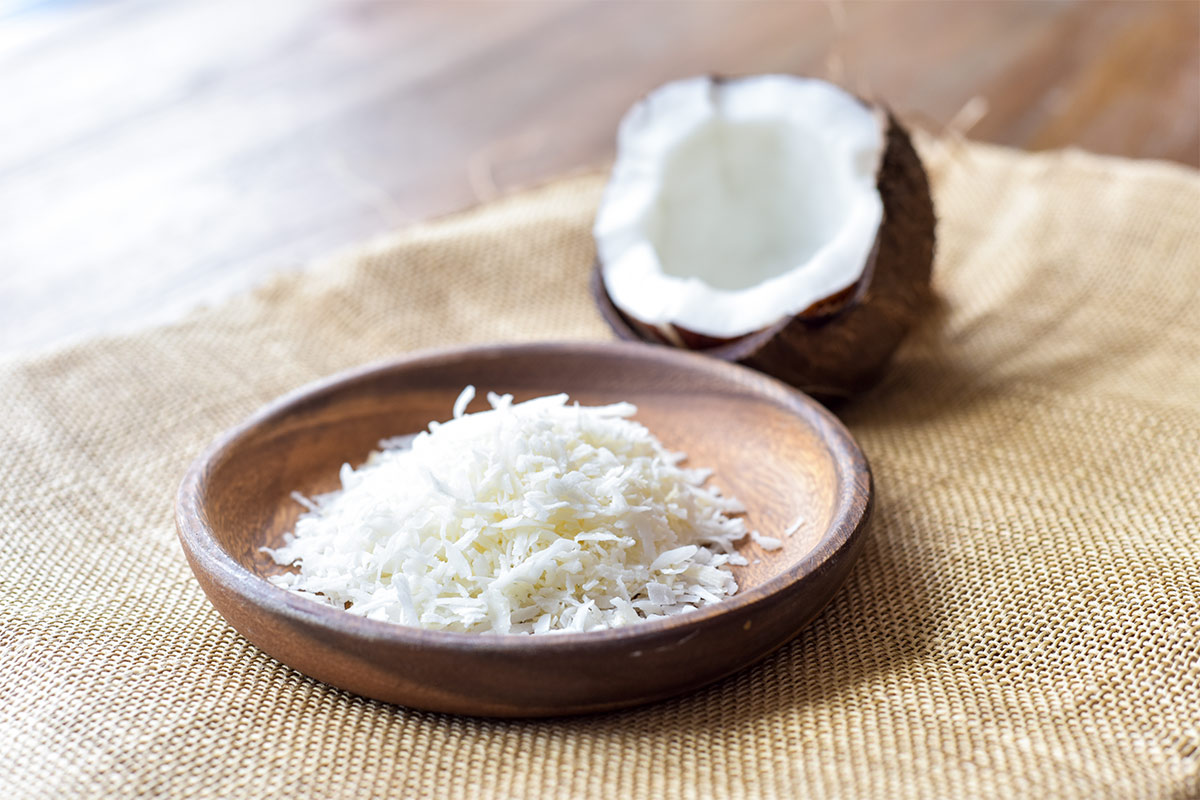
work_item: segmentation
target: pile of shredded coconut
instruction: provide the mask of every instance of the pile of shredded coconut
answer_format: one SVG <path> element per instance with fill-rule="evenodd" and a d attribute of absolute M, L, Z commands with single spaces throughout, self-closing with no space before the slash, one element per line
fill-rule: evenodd
<path fill-rule="evenodd" d="M 368 618 L 431 629 L 468 632 L 538 633 L 603 629 L 683 613 L 734 594 L 738 587 L 727 565 L 746 563 L 732 545 L 747 534 L 740 503 L 706 484 L 710 471 L 680 467 L 684 454 L 668 452 L 644 426 L 629 419 L 637 410 L 628 402 L 593 408 L 569 404 L 565 393 L 514 404 L 510 395 L 488 395 L 493 410 L 464 414 L 475 388 L 468 386 L 455 404 L 451 422 L 433 423 L 409 442 L 384 441 L 361 468 L 341 467 L 342 490 L 304 501 L 308 509 L 280 548 L 267 551 L 277 563 L 298 566 L 298 571 L 271 577 L 272 583 Z M 754 535 L 767 550 L 779 547 L 778 541 Z"/>

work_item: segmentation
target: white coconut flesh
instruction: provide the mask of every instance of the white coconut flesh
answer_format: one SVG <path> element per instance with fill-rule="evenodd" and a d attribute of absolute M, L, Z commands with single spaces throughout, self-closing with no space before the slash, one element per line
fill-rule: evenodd
<path fill-rule="evenodd" d="M 593 229 L 605 288 L 614 305 L 631 318 L 673 336 L 672 327 L 722 339 L 735 338 L 770 326 L 854 285 L 864 273 L 884 213 L 876 181 L 886 142 L 886 115 L 826 82 L 788 76 L 760 76 L 726 81 L 698 77 L 664 85 L 630 110 L 620 125 L 617 158 Z"/>

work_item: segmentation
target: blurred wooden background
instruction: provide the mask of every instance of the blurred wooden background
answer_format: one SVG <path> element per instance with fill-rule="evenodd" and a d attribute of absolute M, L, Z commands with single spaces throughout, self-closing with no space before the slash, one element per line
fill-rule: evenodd
<path fill-rule="evenodd" d="M 1200 2 L 487 2 L 373 2 L 369 0 L 243 0 L 59 2 L 19 1 L 0 12 L 0 352 L 25 352 L 73 337 L 161 320 L 333 249 L 404 224 L 611 158 L 616 119 L 642 92 L 666 80 L 700 72 L 743 73 L 787 71 L 832 77 L 852 89 L 885 100 L 913 123 L 938 131 L 974 98 L 986 100 L 986 113 L 970 131 L 974 138 L 1032 150 L 1076 146 L 1105 153 L 1200 163 Z"/>

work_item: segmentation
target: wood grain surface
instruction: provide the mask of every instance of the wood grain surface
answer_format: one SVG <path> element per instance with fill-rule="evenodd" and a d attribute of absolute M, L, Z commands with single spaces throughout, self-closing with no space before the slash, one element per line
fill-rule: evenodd
<path fill-rule="evenodd" d="M 822 609 L 842 583 L 862 542 L 871 508 L 871 475 L 859 447 L 833 415 L 813 400 L 763 376 L 704 356 L 660 347 L 622 343 L 520 345 L 466 349 L 420 356 L 330 379 L 287 398 L 218 440 L 192 467 L 179 490 L 176 516 L 181 543 L 208 598 L 230 623 L 263 650 L 305 674 L 360 694 L 417 708 L 494 716 L 541 716 L 616 708 L 669 696 L 709 683 L 761 658 L 791 638 Z M 751 563 L 733 569 L 740 590 L 732 598 L 685 615 L 589 633 L 542 636 L 452 633 L 417 629 L 359 617 L 275 587 L 262 578 L 280 570 L 259 548 L 280 545 L 301 510 L 289 493 L 317 494 L 337 488 L 340 464 L 361 463 L 381 438 L 420 432 L 432 419 L 445 420 L 461 388 L 469 382 L 512 393 L 518 401 L 564 391 L 588 406 L 627 400 L 639 406 L 636 419 L 649 427 L 669 450 L 687 452 L 689 465 L 713 469 L 713 482 L 743 502 L 749 527 L 782 540 L 783 548 L 767 552 L 748 539 L 738 548 Z M 488 407 L 478 399 L 470 411 Z"/>
<path fill-rule="evenodd" d="M 712 71 L 730 74 L 787 71 L 826 76 L 888 103 L 907 119 L 935 131 L 974 122 L 972 137 L 1029 149 L 1077 146 L 1107 153 L 1200 163 L 1200 4 L 1193 2 L 697 2 L 380 2 L 341 0 L 32 2 L 0 12 L 0 338 L 0 354 L 25 351 L 82 335 L 162 320 L 339 246 L 611 158 L 615 121 L 646 89 L 671 78 Z"/>

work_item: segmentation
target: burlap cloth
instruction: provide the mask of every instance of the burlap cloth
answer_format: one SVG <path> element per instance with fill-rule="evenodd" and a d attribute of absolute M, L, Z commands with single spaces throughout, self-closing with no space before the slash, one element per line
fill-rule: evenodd
<path fill-rule="evenodd" d="M 409 350 L 461 342 L 607 336 L 585 289 L 593 251 L 588 229 L 602 181 L 579 176 L 401 233 L 168 327 L 0 364 L 0 784 L 10 798 L 119 795 L 214 797 L 956 797 L 1200 797 L 1200 305 L 1200 177 L 1185 168 L 1066 153 L 1034 156 L 974 145 L 954 155 L 926 143 L 941 219 L 936 281 L 944 306 L 920 327 L 879 389 L 839 410 L 871 459 L 880 493 L 874 529 L 848 583 L 811 627 L 770 659 L 710 688 L 646 708 L 572 720 L 496 721 L 421 713 L 364 700 L 308 679 L 253 648 L 211 609 L 186 565 L 173 531 L 172 497 L 186 465 L 212 437 L 276 395 L 331 372 Z"/>

